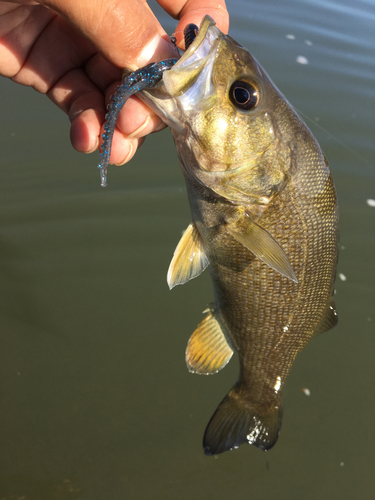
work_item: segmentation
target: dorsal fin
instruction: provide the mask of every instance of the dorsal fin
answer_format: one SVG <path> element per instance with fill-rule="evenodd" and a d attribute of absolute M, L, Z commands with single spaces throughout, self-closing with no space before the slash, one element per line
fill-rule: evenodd
<path fill-rule="evenodd" d="M 190 372 L 201 374 L 214 374 L 223 368 L 229 361 L 233 355 L 233 351 L 227 341 L 223 331 L 224 328 L 217 317 L 214 310 L 210 308 L 205 311 L 207 314 L 190 337 L 186 351 L 186 361 Z"/>
<path fill-rule="evenodd" d="M 274 238 L 263 228 L 254 222 L 246 212 L 242 216 L 235 221 L 227 224 L 227 230 L 237 241 L 247 248 L 270 267 L 298 284 L 298 280 L 288 259 L 284 251 Z"/>
<path fill-rule="evenodd" d="M 194 223 L 192 222 L 185 231 L 176 248 L 167 273 L 167 281 L 170 289 L 179 284 L 183 284 L 199 275 L 205 270 L 209 263 L 208 259 L 205 253 L 201 237 Z"/>

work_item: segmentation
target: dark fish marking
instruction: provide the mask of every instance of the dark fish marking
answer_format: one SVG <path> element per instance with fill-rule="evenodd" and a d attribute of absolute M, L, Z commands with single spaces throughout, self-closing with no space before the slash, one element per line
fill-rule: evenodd
<path fill-rule="evenodd" d="M 186 51 L 194 40 L 199 30 L 199 29 L 195 24 L 191 23 L 186 26 L 184 30 L 185 50 Z"/>

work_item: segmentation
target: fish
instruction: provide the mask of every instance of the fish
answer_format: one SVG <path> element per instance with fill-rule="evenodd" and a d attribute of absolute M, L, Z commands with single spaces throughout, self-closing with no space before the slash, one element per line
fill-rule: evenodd
<path fill-rule="evenodd" d="M 245 47 L 218 29 L 213 19 L 205 15 L 198 30 L 189 30 L 189 44 L 183 55 L 165 72 L 158 84 L 137 94 L 171 129 L 186 185 L 192 219 L 176 248 L 167 275 L 168 287 L 184 284 L 208 269 L 213 284 L 214 300 L 204 311 L 205 316 L 189 339 L 186 351 L 187 369 L 196 374 L 214 374 L 226 366 L 234 352 L 238 353 L 240 368 L 239 378 L 213 414 L 204 433 L 203 446 L 205 455 L 214 455 L 237 448 L 245 442 L 265 451 L 271 449 L 279 437 L 283 416 L 283 388 L 296 356 L 312 338 L 334 327 L 338 319 L 333 296 L 338 255 L 339 219 L 337 195 L 328 161 L 312 133 L 257 61 Z"/>

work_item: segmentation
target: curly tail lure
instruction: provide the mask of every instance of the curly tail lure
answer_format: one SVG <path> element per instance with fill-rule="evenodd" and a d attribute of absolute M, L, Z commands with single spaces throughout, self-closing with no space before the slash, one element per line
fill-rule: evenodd
<path fill-rule="evenodd" d="M 103 142 L 101 145 L 100 162 L 98 166 L 100 173 L 102 187 L 107 187 L 107 169 L 110 157 L 113 135 L 117 119 L 122 108 L 130 96 L 142 90 L 156 86 L 161 80 L 163 76 L 163 72 L 172 68 L 178 59 L 168 59 L 155 63 L 151 63 L 123 78 L 121 85 L 117 87 L 116 91 L 112 97 L 108 107 L 104 125 L 104 132 L 102 136 Z M 194 39 L 198 30 L 197 26 L 190 24 L 184 30 L 185 44 L 186 50 Z"/>

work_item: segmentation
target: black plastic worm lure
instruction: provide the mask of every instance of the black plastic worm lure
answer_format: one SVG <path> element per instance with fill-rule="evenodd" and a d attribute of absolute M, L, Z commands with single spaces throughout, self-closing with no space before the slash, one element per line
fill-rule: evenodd
<path fill-rule="evenodd" d="M 105 117 L 104 132 L 102 136 L 103 142 L 101 145 L 100 162 L 98 166 L 100 173 L 102 187 L 107 186 L 107 169 L 110 157 L 113 135 L 117 119 L 122 108 L 129 97 L 142 90 L 154 87 L 162 78 L 164 71 L 171 69 L 178 59 L 168 59 L 155 63 L 151 63 L 123 78 L 121 85 L 117 87 L 116 91 L 112 97 Z M 195 24 L 190 24 L 185 27 L 184 33 L 185 45 L 185 51 L 195 38 L 199 28 Z"/>
<path fill-rule="evenodd" d="M 185 49 L 186 51 L 195 38 L 198 32 L 199 28 L 195 24 L 191 23 L 186 26 L 184 30 Z"/>

